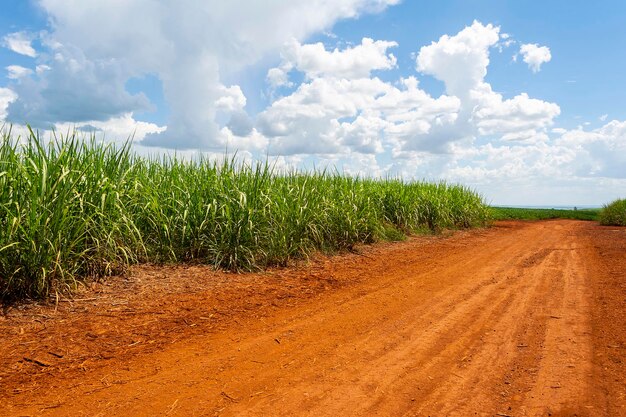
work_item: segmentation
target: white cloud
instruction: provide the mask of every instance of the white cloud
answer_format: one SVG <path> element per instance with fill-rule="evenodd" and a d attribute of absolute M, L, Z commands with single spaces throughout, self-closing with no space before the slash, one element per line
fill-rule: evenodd
<path fill-rule="evenodd" d="M 508 48 L 517 43 L 517 41 L 513 39 L 511 35 L 507 33 L 500 33 L 499 36 L 500 40 L 495 46 L 501 54 L 504 50 L 504 49 Z M 516 60 L 516 56 L 514 56 L 513 59 Z"/>
<path fill-rule="evenodd" d="M 23 77 L 29 76 L 30 75 L 34 73 L 31 69 L 27 68 L 17 65 L 11 65 L 6 67 L 7 73 L 8 71 L 7 78 L 14 80 L 17 80 Z"/>
<path fill-rule="evenodd" d="M 557 146 L 576 150 L 578 157 L 573 168 L 576 176 L 583 177 L 602 177 L 626 179 L 626 121 L 614 120 L 599 128 L 589 131 L 580 128 L 565 132 L 556 142 Z"/>
<path fill-rule="evenodd" d="M 489 50 L 499 45 L 497 36 L 499 28 L 475 22 L 455 36 L 442 36 L 439 41 L 422 48 L 416 58 L 418 70 L 434 76 L 445 83 L 447 94 L 461 101 L 457 119 L 433 128 L 424 136 L 430 139 L 448 137 L 458 138 L 449 143 L 445 155 L 404 146 L 405 152 L 394 152 L 395 161 L 386 169 L 409 176 L 416 175 L 427 178 L 445 178 L 475 186 L 491 195 L 497 195 L 500 203 L 525 204 L 563 201 L 596 204 L 613 195 L 615 188 L 603 190 L 598 188 L 602 184 L 610 184 L 614 187 L 626 188 L 626 122 L 612 121 L 599 129 L 588 131 L 583 129 L 569 130 L 553 126 L 560 109 L 557 104 L 530 97 L 525 93 L 507 99 L 492 89 L 485 79 L 489 62 Z M 519 192 L 507 194 L 504 190 L 514 188 Z M 528 196 L 523 202 L 520 198 L 525 192 Z M 551 140 L 548 132 L 557 138 Z"/>
<path fill-rule="evenodd" d="M 242 133 L 235 131 L 241 127 L 237 126 L 234 131 L 231 125 L 223 128 L 222 128 L 218 136 L 221 146 L 221 151 L 224 152 L 241 152 L 239 151 L 248 152 L 252 156 L 252 152 L 256 152 L 257 155 L 261 153 L 265 154 L 269 143 L 268 138 L 267 138 L 256 130 L 252 128 L 250 123 L 250 125 L 244 127 L 245 131 Z"/>
<path fill-rule="evenodd" d="M 446 96 L 435 99 L 419 88 L 416 79 L 411 77 L 402 81 L 398 87 L 374 78 L 339 79 L 332 77 L 321 77 L 302 84 L 290 95 L 277 100 L 267 109 L 259 115 L 258 126 L 263 134 L 275 138 L 273 152 L 286 154 L 303 153 L 328 154 L 350 150 L 363 153 L 379 153 L 384 149 L 381 141 L 385 140 L 400 147 L 416 140 L 416 136 L 427 134 L 434 125 L 454 121 L 459 107 L 458 99 Z"/>
<path fill-rule="evenodd" d="M 276 88 L 282 86 L 286 86 L 290 87 L 293 86 L 293 83 L 289 82 L 288 74 L 292 67 L 286 66 L 288 67 L 278 67 L 269 69 L 266 78 L 267 82 L 269 83 L 271 88 Z"/>
<path fill-rule="evenodd" d="M 420 89 L 417 79 L 413 77 L 401 80 L 398 87 L 390 87 L 386 93 L 377 99 L 374 108 L 382 113 L 388 123 L 384 133 L 386 138 L 397 152 L 404 150 L 424 150 L 439 152 L 444 150 L 448 141 L 456 139 L 455 135 L 449 135 L 451 128 L 457 124 L 461 107 L 461 102 L 458 97 L 443 95 L 437 99 Z"/>
<path fill-rule="evenodd" d="M 253 132 L 254 126 L 254 122 L 246 112 L 242 110 L 231 112 L 230 118 L 226 126 L 230 131 L 233 134 L 237 136 L 244 137 L 249 136 Z"/>
<path fill-rule="evenodd" d="M 133 111 L 150 109 L 150 103 L 143 94 L 131 95 L 125 89 L 126 76 L 125 71 L 118 61 L 107 59 L 92 60 L 87 58 L 80 49 L 55 43 L 54 48 L 47 57 L 40 57 L 46 64 L 39 64 L 36 73 L 27 69 L 13 68 L 13 77 L 16 81 L 11 87 L 19 97 L 9 105 L 7 119 L 14 123 L 28 123 L 36 127 L 48 128 L 56 123 L 70 122 L 74 123 L 97 120 L 104 121 Z"/>
<path fill-rule="evenodd" d="M 4 122 L 6 118 L 6 110 L 9 104 L 17 98 L 17 95 L 11 89 L 5 88 L 0 87 L 0 123 Z"/>
<path fill-rule="evenodd" d="M 81 49 L 90 60 L 112 59 L 120 65 L 126 78 L 136 74 L 153 73 L 160 78 L 170 111 L 167 131 L 146 138 L 146 144 L 179 148 L 208 148 L 220 145 L 215 102 L 222 96 L 222 74 L 236 73 L 271 52 L 275 51 L 291 38 L 301 40 L 312 34 L 330 29 L 337 20 L 348 18 L 354 18 L 363 13 L 378 12 L 389 5 L 396 4 L 399 0 L 341 0 L 330 2 L 323 0 L 305 0 L 264 2 L 205 0 L 185 0 L 172 3 L 147 0 L 129 0 L 112 4 L 104 0 L 85 2 L 77 0 L 41 0 L 40 4 L 50 15 L 54 30 L 51 37 L 65 45 L 73 45 Z M 92 27 L 95 21 L 99 22 L 97 31 Z M 176 25 L 170 22 L 185 22 Z"/>
<path fill-rule="evenodd" d="M 543 63 L 547 63 L 552 59 L 550 49 L 546 46 L 540 46 L 537 44 L 522 44 L 520 48 L 520 53 L 522 56 L 524 61 L 534 73 L 539 72 Z"/>
<path fill-rule="evenodd" d="M 369 114 L 365 111 L 364 114 L 357 116 L 355 120 L 351 122 L 344 122 L 334 126 L 337 130 L 336 136 L 341 139 L 341 143 L 357 153 L 375 155 L 383 152 L 382 141 L 382 134 L 387 126 L 386 121 L 375 114 Z"/>
<path fill-rule="evenodd" d="M 599 120 L 603 122 L 607 120 L 608 116 L 608 114 L 604 114 L 600 116 L 599 119 Z"/>
<path fill-rule="evenodd" d="M 236 86 L 226 87 L 222 86 L 220 89 L 221 96 L 217 99 L 215 105 L 217 109 L 230 112 L 241 110 L 245 107 L 247 100 L 241 89 L 238 85 L 234 85 Z"/>
<path fill-rule="evenodd" d="M 151 123 L 134 120 L 132 113 L 128 113 L 103 121 L 95 120 L 78 123 L 59 123 L 55 124 L 54 129 L 60 132 L 67 132 L 75 129 L 79 131 L 96 133 L 99 138 L 99 134 L 110 142 L 115 142 L 122 143 L 132 137 L 135 142 L 139 142 L 148 135 L 164 131 L 165 127 Z"/>
<path fill-rule="evenodd" d="M 51 68 L 50 66 L 43 64 L 35 66 L 37 67 L 35 71 L 37 75 L 41 75 L 46 71 L 50 70 Z"/>
<path fill-rule="evenodd" d="M 25 32 L 16 32 L 5 35 L 2 41 L 2 46 L 7 48 L 16 53 L 30 57 L 34 58 L 37 57 L 37 53 L 31 44 L 33 39 L 32 35 Z"/>
<path fill-rule="evenodd" d="M 282 54 L 284 61 L 290 66 L 305 74 L 309 78 L 315 78 L 323 76 L 341 78 L 368 78 L 373 70 L 387 70 L 396 67 L 396 58 L 392 53 L 386 53 L 388 49 L 397 46 L 397 42 L 381 41 L 374 41 L 368 38 L 363 38 L 361 44 L 341 51 L 337 49 L 328 52 L 322 43 L 302 45 L 294 39 L 286 45 Z"/>
<path fill-rule="evenodd" d="M 524 144 L 512 143 L 492 143 L 471 147 L 457 147 L 446 165 L 438 172 L 446 178 L 478 187 L 489 195 L 496 196 L 498 204 L 599 204 L 616 198 L 626 187 L 626 122 L 612 121 L 595 130 L 555 128 L 551 131 L 559 136 L 555 139 Z"/>
<path fill-rule="evenodd" d="M 266 78 L 272 90 L 282 86 L 290 87 L 294 85 L 289 80 L 289 74 L 293 69 L 303 73 L 309 79 L 323 77 L 331 77 L 352 79 L 369 77 L 371 72 L 375 70 L 386 70 L 394 68 L 397 60 L 393 54 L 387 53 L 388 49 L 397 46 L 397 42 L 377 41 L 364 37 L 359 45 L 342 50 L 336 48 L 332 51 L 327 51 L 323 43 L 307 44 L 303 45 L 294 38 L 285 44 L 281 53 L 282 61 L 278 67 L 269 69 Z"/>
<path fill-rule="evenodd" d="M 417 69 L 423 73 L 432 75 L 445 83 L 447 93 L 460 98 L 461 104 L 458 119 L 454 128 L 444 126 L 441 130 L 452 141 L 479 135 L 489 135 L 496 136 L 505 141 L 524 141 L 529 142 L 547 140 L 546 128 L 553 124 L 553 119 L 561 113 L 558 105 L 529 97 L 525 92 L 510 99 L 504 99 L 501 94 L 494 92 L 489 84 L 485 82 L 489 60 L 489 49 L 498 46 L 500 28 L 490 24 L 485 25 L 475 20 L 472 25 L 467 27 L 454 36 L 444 35 L 436 42 L 421 48 L 417 58 Z M 503 39 L 510 40 L 508 35 Z"/>
<path fill-rule="evenodd" d="M 447 94 L 462 96 L 482 83 L 487 73 L 487 67 L 489 63 L 489 48 L 497 44 L 499 37 L 500 28 L 491 24 L 485 25 L 475 20 L 472 25 L 465 28 L 454 36 L 444 35 L 437 41 L 421 48 L 417 58 L 417 69 L 420 73 L 431 75 L 445 83 Z"/>
<path fill-rule="evenodd" d="M 552 125 L 554 118 L 560 114 L 560 109 L 558 105 L 529 97 L 525 92 L 508 100 L 503 100 L 501 94 L 491 93 L 485 101 L 475 109 L 473 116 L 480 135 L 509 135 L 504 140 L 519 139 L 531 139 L 536 136 L 538 131 L 545 132 L 546 128 Z"/>
<path fill-rule="evenodd" d="M 558 105 L 529 97 L 525 92 L 507 100 L 484 81 L 489 63 L 489 51 L 498 45 L 500 28 L 475 22 L 453 36 L 445 35 L 431 45 L 421 48 L 416 58 L 417 69 L 445 82 L 447 94 L 435 99 L 420 88 L 416 77 L 404 78 L 395 86 L 370 75 L 373 69 L 392 69 L 395 65 L 395 57 L 386 51 L 396 43 L 364 39 L 360 45 L 326 51 L 322 44 L 302 45 L 297 42 L 289 42 L 282 55 L 284 60 L 270 77 L 284 84 L 288 71 L 300 71 L 307 79 L 292 93 L 273 102 L 258 118 L 258 129 L 272 139 L 272 152 L 290 154 L 315 154 L 345 153 L 380 154 L 390 149 L 395 157 L 411 158 L 417 152 L 447 153 L 451 151 L 451 144 L 462 141 L 470 143 L 475 137 L 490 136 L 499 140 L 532 143 L 548 140 L 547 130 L 560 113 Z"/>
<path fill-rule="evenodd" d="M 458 181 L 468 184 L 479 184 L 484 188 L 488 188 L 494 184 L 504 184 L 508 187 L 518 188 L 520 184 L 532 183 L 540 179 L 550 178 L 554 181 L 561 179 L 565 173 L 564 167 L 572 163 L 577 156 L 572 150 L 556 148 L 544 142 L 528 145 L 511 145 L 497 146 L 490 143 L 472 148 L 470 152 L 459 149 L 453 160 L 443 169 L 443 175 L 451 180 Z M 517 204 L 524 203 L 519 200 Z"/>

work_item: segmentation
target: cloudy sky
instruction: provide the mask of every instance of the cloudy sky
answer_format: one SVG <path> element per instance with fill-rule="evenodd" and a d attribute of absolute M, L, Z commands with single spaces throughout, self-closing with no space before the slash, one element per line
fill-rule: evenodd
<path fill-rule="evenodd" d="M 478 0 L 334 0 L 162 0 L 4 0 L 0 20 L 0 123 L 11 124 L 16 133 L 27 123 L 41 131 L 79 129 L 103 135 L 109 140 L 123 140 L 134 133 L 136 151 L 145 154 L 174 151 L 182 155 L 219 155 L 236 150 L 241 157 L 255 159 L 271 158 L 280 166 L 312 167 L 333 166 L 349 174 L 373 176 L 399 175 L 408 179 L 440 179 L 467 184 L 481 192 L 494 205 L 599 205 L 626 194 L 626 59 L 623 50 L 626 39 L 626 2 Z"/>

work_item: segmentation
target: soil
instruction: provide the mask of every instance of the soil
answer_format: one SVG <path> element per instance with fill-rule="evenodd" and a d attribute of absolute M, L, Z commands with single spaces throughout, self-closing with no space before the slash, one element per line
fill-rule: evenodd
<path fill-rule="evenodd" d="M 354 253 L 330 257 L 318 256 L 306 263 L 256 274 L 229 274 L 198 266 L 133 268 L 131 276 L 94 284 L 69 299 L 7 307 L 0 317 L 0 416 L 93 416 L 281 416 L 626 416 L 626 228 L 605 227 L 589 222 L 558 220 L 538 222 L 499 222 L 492 228 L 413 238 L 405 242 L 361 247 Z"/>

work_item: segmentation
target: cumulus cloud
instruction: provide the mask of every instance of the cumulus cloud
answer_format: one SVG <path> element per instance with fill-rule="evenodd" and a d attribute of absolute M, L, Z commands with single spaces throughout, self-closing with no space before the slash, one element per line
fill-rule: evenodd
<path fill-rule="evenodd" d="M 388 123 L 383 134 L 396 153 L 408 150 L 425 150 L 433 152 L 444 152 L 448 142 L 457 138 L 451 132 L 458 120 L 461 109 L 461 101 L 458 97 L 446 95 L 435 98 L 420 88 L 418 81 L 415 77 L 409 77 L 400 81 L 397 86 L 390 86 L 384 95 L 377 98 L 374 108 L 382 114 Z"/>
<path fill-rule="evenodd" d="M 396 67 L 396 59 L 394 55 L 386 51 L 390 48 L 396 47 L 398 43 L 391 41 L 375 41 L 369 38 L 363 38 L 361 44 L 341 51 L 336 48 L 332 51 L 327 51 L 322 43 L 302 45 L 294 39 L 286 45 L 283 52 L 284 66 L 292 67 L 303 73 L 310 78 L 315 78 L 323 76 L 329 76 L 339 78 L 360 78 L 369 77 L 372 70 L 387 70 Z"/>
<path fill-rule="evenodd" d="M 626 173 L 623 168 L 626 164 L 626 149 L 624 145 L 624 128 L 626 122 L 614 122 L 592 131 L 578 129 L 567 131 L 555 141 L 536 143 L 529 146 L 517 145 L 498 146 L 491 143 L 474 148 L 471 153 L 460 151 L 455 162 L 443 174 L 451 179 L 468 183 L 479 184 L 484 190 L 495 184 L 518 184 L 529 187 L 529 193 L 533 188 L 550 190 L 553 195 L 537 196 L 533 193 L 529 194 L 529 199 L 554 201 L 560 194 L 570 199 L 579 198 L 588 204 L 599 203 L 614 192 L 616 188 L 602 189 L 600 184 L 609 181 L 620 190 L 626 185 Z M 568 192 L 581 193 L 576 197 L 563 191 L 563 187 L 572 188 Z"/>
<path fill-rule="evenodd" d="M 104 59 L 94 60 L 88 59 L 81 50 L 75 47 L 66 46 L 56 43 L 45 60 L 46 64 L 39 65 L 35 74 L 30 70 L 19 69 L 15 75 L 16 82 L 10 86 L 18 97 L 8 106 L 7 120 L 13 123 L 28 123 L 36 127 L 47 128 L 57 123 L 70 122 L 74 123 L 97 120 L 102 121 L 131 112 L 150 109 L 150 103 L 143 94 L 130 95 L 125 88 L 126 77 L 124 70 L 117 61 Z"/>
<path fill-rule="evenodd" d="M 266 136 L 275 138 L 273 152 L 286 154 L 307 153 L 325 154 L 350 151 L 365 153 L 377 153 L 383 150 L 382 140 L 394 142 L 398 147 L 415 140 L 417 136 L 427 134 L 434 124 L 455 120 L 459 104 L 456 98 L 445 96 L 435 99 L 419 88 L 416 79 L 412 77 L 404 80 L 396 87 L 377 78 L 362 78 L 350 79 L 330 77 L 320 77 L 303 84 L 291 94 L 277 100 L 258 117 L 258 128 Z"/>
<path fill-rule="evenodd" d="M 444 35 L 436 42 L 421 48 L 416 60 L 418 71 L 431 75 L 444 82 L 448 94 L 458 97 L 461 103 L 456 129 L 445 129 L 451 138 L 466 138 L 478 135 L 492 135 L 506 141 L 542 141 L 547 139 L 546 129 L 553 124 L 554 118 L 560 114 L 559 105 L 530 97 L 524 93 L 505 100 L 502 95 L 493 91 L 491 85 L 485 82 L 489 61 L 490 49 L 497 46 L 501 38 L 499 27 L 474 21 L 472 25 L 467 27 L 454 36 Z M 508 34 L 503 40 L 509 40 Z"/>
<path fill-rule="evenodd" d="M 443 81 L 446 87 L 446 94 L 436 98 L 421 89 L 416 77 L 407 77 L 394 84 L 371 75 L 374 70 L 391 70 L 396 64 L 396 58 L 387 50 L 396 46 L 395 42 L 364 39 L 361 44 L 343 49 L 326 50 L 321 43 L 306 45 L 291 41 L 284 47 L 281 64 L 268 73 L 268 80 L 275 85 L 288 82 L 288 75 L 292 70 L 302 73 L 306 80 L 295 90 L 286 96 L 277 98 L 258 118 L 257 128 L 266 136 L 272 138 L 273 152 L 289 154 L 314 154 L 348 153 L 379 154 L 390 148 L 395 158 L 414 158 L 418 152 L 449 153 L 456 142 L 469 141 L 482 136 L 492 136 L 498 140 L 530 143 L 548 140 L 547 130 L 560 113 L 559 105 L 530 97 L 524 93 L 506 100 L 485 81 L 491 48 L 497 48 L 501 39 L 499 27 L 475 22 L 455 35 L 444 35 L 439 40 L 421 48 L 415 59 L 417 70 Z"/>
<path fill-rule="evenodd" d="M 531 98 L 525 93 L 516 96 L 508 100 L 503 100 L 501 94 L 491 93 L 482 105 L 476 108 L 473 117 L 480 135 L 503 135 L 503 140 L 520 140 L 538 138 L 536 137 L 547 138 L 545 134 L 546 128 L 552 125 L 555 117 L 560 114 L 560 109 L 557 104 Z"/>
<path fill-rule="evenodd" d="M 547 63 L 552 59 L 550 49 L 546 46 L 540 46 L 537 44 L 522 44 L 520 48 L 520 53 L 523 58 L 523 60 L 534 73 L 539 72 L 543 63 Z"/>
<path fill-rule="evenodd" d="M 421 48 L 417 58 L 417 69 L 420 73 L 431 75 L 445 83 L 447 94 L 462 96 L 481 85 L 487 73 L 487 68 L 489 64 L 489 48 L 497 44 L 499 37 L 500 28 L 491 24 L 485 25 L 475 20 L 472 25 L 465 28 L 454 36 L 444 35 L 437 41 Z"/>
<path fill-rule="evenodd" d="M 498 204 L 588 204 L 597 204 L 611 200 L 619 195 L 620 190 L 626 189 L 626 121 L 614 120 L 597 129 L 587 130 L 581 127 L 574 129 L 555 128 L 550 130 L 556 137 L 542 141 L 528 143 L 510 142 L 493 142 L 471 147 L 455 147 L 453 154 L 443 163 L 432 155 L 426 155 L 424 163 L 433 165 L 440 162 L 439 175 L 449 179 L 478 187 L 488 195 L 497 196 Z"/>
<path fill-rule="evenodd" d="M 228 122 L 226 126 L 230 131 L 230 132 L 236 136 L 245 137 L 250 135 L 253 131 L 254 126 L 254 122 L 246 112 L 242 110 L 232 113 Z"/>
<path fill-rule="evenodd" d="M 285 86 L 290 87 L 294 84 L 290 82 L 288 74 L 292 67 L 288 65 L 284 66 L 272 68 L 269 69 L 267 74 L 266 79 L 271 88 L 276 88 L 281 86 Z"/>
<path fill-rule="evenodd" d="M 605 177 L 626 179 L 626 121 L 612 120 L 600 128 L 589 131 L 580 128 L 564 132 L 556 142 L 557 146 L 576 150 L 578 157 L 574 167 L 576 176 L 583 177 Z"/>
<path fill-rule="evenodd" d="M 447 94 L 461 100 L 457 121 L 447 127 L 449 134 L 474 138 L 470 141 L 457 140 L 449 143 L 447 156 L 436 156 L 432 152 L 407 154 L 406 163 L 421 158 L 420 172 L 429 173 L 489 190 L 503 202 L 525 204 L 561 198 L 592 203 L 601 196 L 611 194 L 596 188 L 603 184 L 626 186 L 626 161 L 625 134 L 626 122 L 613 121 L 596 130 L 575 129 L 571 130 L 553 126 L 561 110 L 557 104 L 531 97 L 525 93 L 509 98 L 495 91 L 485 80 L 489 62 L 489 50 L 502 43 L 498 39 L 499 28 L 475 22 L 454 36 L 447 35 L 420 50 L 416 58 L 417 69 L 444 82 Z M 525 62 L 539 70 L 542 63 L 549 60 L 549 49 L 526 48 Z M 581 182 L 599 191 L 592 193 L 581 192 Z M 396 168 L 408 173 L 402 162 L 397 160 Z M 429 137 L 438 132 L 430 129 Z M 518 191 L 511 193 L 511 187 Z"/>
<path fill-rule="evenodd" d="M 148 135 L 164 131 L 165 127 L 157 125 L 153 123 L 138 121 L 134 119 L 132 113 L 128 113 L 103 121 L 94 120 L 86 122 L 76 123 L 59 123 L 55 124 L 55 130 L 62 132 L 70 132 L 75 129 L 79 131 L 90 133 L 96 133 L 111 142 L 118 142 L 122 143 L 129 139 L 133 139 L 135 142 L 139 142 Z"/>
<path fill-rule="evenodd" d="M 221 146 L 216 102 L 223 96 L 222 74 L 237 72 L 280 47 L 289 39 L 301 40 L 314 33 L 329 29 L 337 20 L 356 17 L 363 13 L 378 12 L 390 5 L 396 4 L 399 0 L 342 0 L 330 2 L 322 0 L 305 0 L 265 2 L 202 0 L 185 0 L 173 3 L 156 2 L 149 0 L 130 0 L 115 3 L 115 7 L 103 0 L 85 2 L 78 0 L 41 0 L 40 4 L 50 16 L 53 28 L 52 38 L 65 45 L 73 45 L 81 49 L 91 61 L 110 60 L 119 64 L 127 78 L 135 74 L 154 73 L 160 78 L 170 111 L 167 131 L 146 137 L 145 144 L 178 148 L 208 148 Z M 93 30 L 93 21 L 99 22 L 98 30 Z"/>
<path fill-rule="evenodd" d="M 21 78 L 32 74 L 33 72 L 31 69 L 27 68 L 17 65 L 11 65 L 6 67 L 7 73 L 8 71 L 7 78 L 14 80 L 20 79 Z"/>
<path fill-rule="evenodd" d="M 5 121 L 6 117 L 6 110 L 9 104 L 17 98 L 17 96 L 11 89 L 5 88 L 0 88 L 0 123 Z"/>
<path fill-rule="evenodd" d="M 303 45 L 294 38 L 285 44 L 281 53 L 282 61 L 278 67 L 269 69 L 266 78 L 270 88 L 275 89 L 282 86 L 289 87 L 294 85 L 289 80 L 289 73 L 293 70 L 303 73 L 308 79 L 323 77 L 345 78 L 349 79 L 369 77 L 373 70 L 388 70 L 395 67 L 397 61 L 394 55 L 386 51 L 390 48 L 396 47 L 398 43 L 390 41 L 375 41 L 369 38 L 363 38 L 360 45 L 340 50 L 336 48 L 331 51 L 327 51 L 323 43 L 307 44 Z"/>
<path fill-rule="evenodd" d="M 517 43 L 517 41 L 512 38 L 510 34 L 504 33 L 500 33 L 500 40 L 497 44 L 496 46 L 499 52 L 503 52 L 505 48 L 507 48 Z M 516 56 L 514 56 L 514 61 L 516 58 Z"/>
<path fill-rule="evenodd" d="M 7 48 L 16 53 L 27 56 L 33 58 L 37 57 L 37 53 L 32 45 L 33 36 L 26 32 L 14 32 L 16 33 L 11 33 L 4 36 L 1 43 L 3 47 Z"/>
<path fill-rule="evenodd" d="M 220 97 L 216 101 L 215 105 L 217 109 L 230 112 L 241 110 L 245 107 L 247 101 L 245 96 L 239 86 L 235 85 L 230 87 L 220 87 Z"/>

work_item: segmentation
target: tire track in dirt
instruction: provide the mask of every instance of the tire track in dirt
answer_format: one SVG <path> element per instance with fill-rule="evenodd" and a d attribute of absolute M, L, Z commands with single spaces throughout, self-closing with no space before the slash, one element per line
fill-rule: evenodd
<path fill-rule="evenodd" d="M 590 237 L 581 238 L 588 225 L 570 220 L 532 223 L 503 223 L 491 230 L 462 233 L 451 238 L 409 242 L 372 251 L 354 262 L 327 262 L 321 270 L 338 280 L 349 276 L 352 283 L 260 318 L 241 316 L 211 334 L 190 336 L 159 351 L 135 356 L 127 363 L 114 360 L 85 374 L 81 380 L 58 380 L 51 391 L 42 388 L 10 398 L 7 404 L 12 414 L 55 415 L 190 415 L 256 416 L 283 415 L 324 416 L 349 415 L 361 416 L 496 415 L 523 416 L 610 415 L 609 410 L 621 410 L 624 404 L 611 398 L 614 388 L 598 380 L 591 319 L 592 285 L 601 258 L 591 255 Z"/>
<path fill-rule="evenodd" d="M 355 410 L 355 414 L 374 415 L 379 407 L 390 415 L 397 415 L 392 406 L 400 403 L 395 385 L 400 379 L 406 387 L 408 373 L 419 367 L 430 369 L 440 364 L 440 359 L 445 357 L 446 346 L 451 346 L 452 339 L 448 333 L 458 334 L 475 319 L 466 313 L 469 308 L 482 310 L 484 298 L 494 294 L 493 277 L 498 268 L 485 266 L 494 254 L 475 253 L 473 258 L 468 262 L 451 263 L 449 277 L 463 276 L 463 271 L 483 269 L 470 281 L 459 283 L 453 288 L 448 287 L 444 297 L 435 292 L 430 303 L 412 299 L 401 305 L 394 303 L 395 311 L 386 311 L 385 306 L 375 314 L 382 314 L 386 319 L 383 325 L 367 325 L 371 333 L 359 343 L 349 340 L 334 349 L 334 360 L 345 368 L 344 361 L 352 371 L 351 384 L 344 384 L 346 369 L 342 372 L 341 379 L 331 378 L 318 372 L 307 376 L 304 380 L 317 382 L 312 386 L 299 387 L 294 391 L 303 390 L 308 394 L 305 403 L 311 403 L 312 415 L 336 415 L 346 409 Z M 387 294 L 378 291 L 370 294 L 373 304 L 377 299 L 388 300 L 393 293 L 408 293 L 406 286 L 412 284 L 411 280 L 405 279 L 394 284 Z M 440 269 L 420 275 L 417 281 L 436 283 L 441 279 Z M 391 401 L 384 405 L 370 404 L 372 396 L 368 388 L 376 393 L 374 397 L 379 402 L 393 392 Z M 233 410 L 234 414 L 263 414 L 262 406 L 259 410 Z M 366 351 L 370 354 L 361 360 L 355 359 L 352 350 L 359 352 Z M 503 242 L 502 248 L 496 253 L 503 257 L 511 248 Z M 429 384 L 421 389 L 426 390 L 438 383 L 433 376 L 428 377 Z M 428 358 L 422 364 L 416 365 L 414 357 Z M 333 368 L 331 364 L 320 364 L 321 369 Z M 405 402 L 410 404 L 413 394 L 409 392 Z M 325 387 L 324 391 L 315 391 L 316 386 Z M 309 345 L 316 342 L 308 339 L 304 344 Z M 350 311 L 362 311 L 351 306 Z M 361 375 L 363 368 L 367 369 L 365 375 Z M 346 315 L 343 310 L 336 315 Z M 497 296 L 506 299 L 506 294 Z M 381 340 L 385 343 L 372 343 Z M 288 399 L 292 394 L 285 394 Z"/>
<path fill-rule="evenodd" d="M 431 415 L 493 415 L 493 409 L 476 407 L 481 404 L 489 404 L 490 399 L 497 399 L 499 413 L 510 415 L 554 415 L 564 406 L 577 403 L 589 388 L 585 378 L 589 370 L 584 365 L 591 357 L 588 347 L 590 343 L 587 319 L 587 295 L 578 293 L 575 299 L 572 292 L 581 284 L 580 277 L 568 278 L 580 267 L 551 248 L 545 248 L 519 262 L 520 269 L 510 278 L 514 283 L 508 283 L 508 290 L 517 295 L 505 309 L 494 311 L 490 321 L 493 331 L 487 331 L 480 344 L 471 355 L 473 361 L 455 372 L 461 381 L 449 381 L 438 388 L 440 393 L 429 410 Z M 567 343 L 571 342 L 576 330 L 571 325 L 573 321 L 583 329 L 582 350 L 576 352 L 576 358 L 572 358 Z M 564 236 L 554 236 L 555 240 L 544 244 L 562 244 Z M 493 374 L 502 375 L 501 380 L 493 379 Z M 464 396 L 472 398 L 472 402 L 463 401 Z M 462 392 L 455 391 L 455 387 L 462 387 Z M 561 382 L 574 379 L 575 383 Z M 422 414 L 426 414 L 426 409 L 421 407 Z"/>

